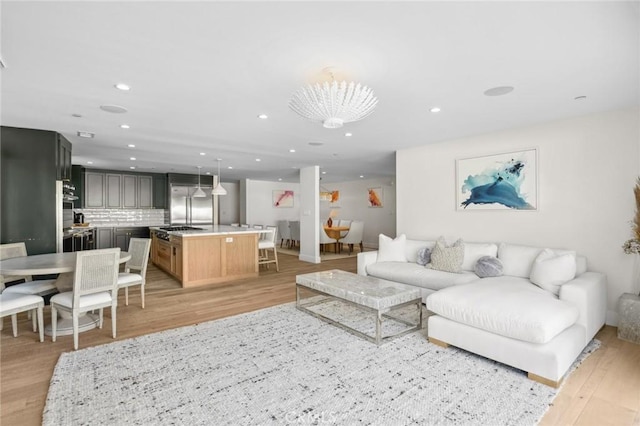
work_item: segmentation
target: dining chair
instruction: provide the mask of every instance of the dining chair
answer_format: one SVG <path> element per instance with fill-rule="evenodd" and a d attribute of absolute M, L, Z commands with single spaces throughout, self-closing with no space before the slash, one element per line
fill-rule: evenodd
<path fill-rule="evenodd" d="M 352 254 L 354 246 L 354 244 L 358 244 L 360 248 L 360 252 L 363 252 L 363 241 L 364 222 L 355 220 L 351 222 L 349 231 L 345 237 L 341 239 L 341 244 L 348 244 L 349 248 L 349 254 Z"/>
<path fill-rule="evenodd" d="M 118 274 L 118 289 L 124 288 L 125 294 L 125 305 L 128 306 L 128 291 L 129 287 L 140 285 L 141 303 L 143 310 L 145 307 L 145 295 L 146 273 L 148 263 L 151 244 L 151 239 L 145 238 L 131 238 L 128 251 L 131 255 L 131 259 L 125 263 L 124 272 Z M 133 269 L 136 273 L 131 272 Z"/>
<path fill-rule="evenodd" d="M 240 227 L 240 223 L 231 223 L 231 226 L 234 227 Z"/>
<path fill-rule="evenodd" d="M 278 261 L 276 244 L 277 238 L 277 226 L 266 226 L 267 231 L 265 234 L 266 238 L 258 241 L 258 245 L 259 253 L 262 253 L 259 258 L 259 265 L 266 265 L 267 270 L 270 263 L 276 263 L 276 271 L 279 272 L 279 266 Z M 269 250 L 273 250 L 274 258 L 272 259 L 269 258 Z"/>
<path fill-rule="evenodd" d="M 289 222 L 286 220 L 280 220 L 277 222 L 278 234 L 280 237 L 281 241 L 280 242 L 280 246 L 282 249 L 283 243 L 287 243 L 287 247 L 289 245 L 290 235 Z"/>
<path fill-rule="evenodd" d="M 0 331 L 3 327 L 2 324 L 4 316 L 11 316 L 13 336 L 17 337 L 18 333 L 17 324 L 17 314 L 25 311 L 32 312 L 33 324 L 33 332 L 39 331 L 40 342 L 44 341 L 43 311 L 44 305 L 44 300 L 41 296 L 15 293 L 3 293 L 0 296 Z M 36 326 L 36 316 L 37 318 L 37 329 Z"/>
<path fill-rule="evenodd" d="M 296 248 L 296 247 L 300 240 L 300 222 L 298 221 L 290 221 L 289 223 L 290 235 L 290 247 Z"/>
<path fill-rule="evenodd" d="M 56 279 L 38 280 L 32 280 L 32 276 L 6 276 L 0 275 L 0 288 L 4 288 L 3 294 L 8 294 L 12 293 L 42 296 L 48 295 L 58 291 L 55 284 Z M 18 242 L 20 243 L 0 244 L 0 260 L 10 259 L 20 257 L 27 257 L 27 252 L 25 242 Z M 5 284 L 23 279 L 25 282 L 8 286 L 5 289 Z"/>
<path fill-rule="evenodd" d="M 52 319 L 52 341 L 56 342 L 57 332 L 57 314 L 59 309 L 72 314 L 74 349 L 78 349 L 78 320 L 79 314 L 99 309 L 99 320 L 98 327 L 102 329 L 103 321 L 103 308 L 111 306 L 112 336 L 116 338 L 116 317 L 118 282 L 120 248 L 110 248 L 77 252 L 72 291 L 54 295 L 50 300 Z"/>
<path fill-rule="evenodd" d="M 335 239 L 328 236 L 324 228 L 324 222 L 320 220 L 319 233 L 319 240 L 321 251 L 322 253 L 323 251 L 324 253 L 326 244 L 332 244 L 336 245 L 337 243 Z"/>
<path fill-rule="evenodd" d="M 248 228 L 251 227 L 247 224 L 241 224 L 240 227 L 243 228 Z"/>

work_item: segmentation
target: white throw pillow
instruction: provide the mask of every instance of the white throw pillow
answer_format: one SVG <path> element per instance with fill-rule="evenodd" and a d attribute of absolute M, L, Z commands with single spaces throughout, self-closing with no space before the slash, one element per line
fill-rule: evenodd
<path fill-rule="evenodd" d="M 467 271 L 474 271 L 477 261 L 483 256 L 497 257 L 498 248 L 496 244 L 490 243 L 472 243 L 464 242 L 464 257 L 461 269 Z"/>
<path fill-rule="evenodd" d="M 536 285 L 558 296 L 561 286 L 576 277 L 576 253 L 564 251 L 560 252 L 554 251 L 550 249 L 544 249 L 537 257 L 532 267 L 530 279 Z"/>
<path fill-rule="evenodd" d="M 403 262 L 407 262 L 405 251 L 406 239 L 406 235 L 402 234 L 394 239 L 388 237 L 383 234 L 379 234 L 379 245 L 377 257 L 377 262 L 386 262 L 390 261 Z"/>

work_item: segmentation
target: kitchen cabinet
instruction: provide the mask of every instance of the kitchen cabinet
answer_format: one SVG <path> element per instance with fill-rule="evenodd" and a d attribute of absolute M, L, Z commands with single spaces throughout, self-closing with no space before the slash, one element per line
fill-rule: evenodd
<path fill-rule="evenodd" d="M 153 207 L 157 209 L 167 209 L 167 192 L 168 194 L 167 176 L 160 174 L 153 175 L 152 190 L 152 197 Z"/>
<path fill-rule="evenodd" d="M 129 246 L 130 238 L 149 238 L 149 227 L 127 227 L 125 228 L 114 228 L 113 235 L 113 241 L 114 247 L 119 247 L 123 251 L 127 251 Z"/>
<path fill-rule="evenodd" d="M 140 175 L 92 172 L 85 172 L 84 189 L 84 208 L 127 208 L 131 209 L 140 208 L 153 208 L 154 184 L 153 186 L 154 178 L 152 175 Z"/>
<path fill-rule="evenodd" d="M 105 174 L 101 173 L 85 172 L 85 189 L 84 200 L 85 204 L 84 207 L 89 208 L 105 208 L 105 178 L 106 178 Z"/>
<path fill-rule="evenodd" d="M 109 227 L 98 227 L 97 230 L 96 241 L 96 245 L 98 249 L 110 248 L 114 247 L 113 236 L 113 228 Z"/>
<path fill-rule="evenodd" d="M 157 259 L 155 263 L 161 268 L 166 271 L 171 271 L 172 251 L 171 243 L 164 240 L 158 239 L 156 240 L 157 248 Z"/>
<path fill-rule="evenodd" d="M 183 278 L 182 277 L 183 262 L 182 245 L 182 239 L 178 237 L 172 237 L 171 242 L 172 249 L 171 258 L 171 273 L 179 279 Z"/>
<path fill-rule="evenodd" d="M 71 144 L 54 131 L 40 130 L 0 126 L 0 203 L 2 207 L 0 226 L 0 243 L 26 242 L 27 252 L 31 255 L 56 252 L 59 243 L 56 231 L 57 224 L 56 189 L 56 180 L 69 173 L 65 164 L 70 164 Z M 61 145 L 63 145 L 62 163 L 59 162 Z"/>
<path fill-rule="evenodd" d="M 70 142 L 60 134 L 56 134 L 56 175 L 58 180 L 70 181 L 72 176 L 72 146 Z"/>

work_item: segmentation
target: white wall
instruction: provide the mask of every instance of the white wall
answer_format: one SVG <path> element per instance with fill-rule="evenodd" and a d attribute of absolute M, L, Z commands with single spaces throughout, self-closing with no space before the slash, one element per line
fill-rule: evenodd
<path fill-rule="evenodd" d="M 246 180 L 246 217 L 243 222 L 252 225 L 258 224 L 265 225 L 277 225 L 278 220 L 300 220 L 300 183 L 272 182 L 268 181 Z M 277 208 L 273 206 L 272 197 L 273 190 L 294 190 L 294 206 L 291 208 Z"/>
<path fill-rule="evenodd" d="M 633 256 L 625 255 L 620 246 L 631 237 L 630 221 L 636 208 L 632 192 L 636 177 L 640 174 L 640 110 L 633 109 L 591 115 L 462 139 L 399 151 L 396 158 L 397 190 L 397 231 L 415 239 L 434 239 L 441 235 L 451 239 L 460 237 L 468 241 L 489 241 L 517 243 L 545 247 L 573 249 L 588 257 L 589 269 L 605 273 L 609 279 L 607 324 L 617 324 L 616 303 L 621 294 L 632 290 Z M 532 147 L 538 148 L 539 210 L 534 212 L 520 211 L 455 211 L 455 159 L 514 151 Z"/>
<path fill-rule="evenodd" d="M 337 219 L 363 220 L 365 225 L 364 229 L 363 244 L 368 247 L 378 247 L 378 237 L 380 233 L 390 236 L 396 236 L 396 188 L 391 179 L 364 179 L 360 180 L 338 183 L 321 183 L 323 188 L 330 191 L 340 190 L 339 208 L 334 209 L 337 213 Z M 383 208 L 368 207 L 368 188 L 383 187 Z M 331 208 L 328 201 L 320 201 L 320 218 L 327 222 Z"/>
<path fill-rule="evenodd" d="M 219 223 L 222 224 L 240 223 L 240 184 L 236 182 L 223 182 L 222 185 L 227 190 L 227 195 L 221 196 L 218 197 L 219 203 Z"/>

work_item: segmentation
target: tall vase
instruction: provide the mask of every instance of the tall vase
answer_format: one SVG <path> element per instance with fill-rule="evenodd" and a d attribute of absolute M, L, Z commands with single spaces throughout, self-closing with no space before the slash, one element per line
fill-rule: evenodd
<path fill-rule="evenodd" d="M 618 312 L 619 316 L 618 333 L 618 338 L 634 343 L 640 344 L 640 295 L 637 293 L 640 293 L 640 254 L 635 254 L 633 273 L 632 277 L 633 283 L 633 289 L 634 293 L 625 293 L 621 295 L 618 301 Z"/>
<path fill-rule="evenodd" d="M 327 223 L 327 225 L 329 228 L 332 227 L 333 221 L 331 217 L 329 217 Z"/>

